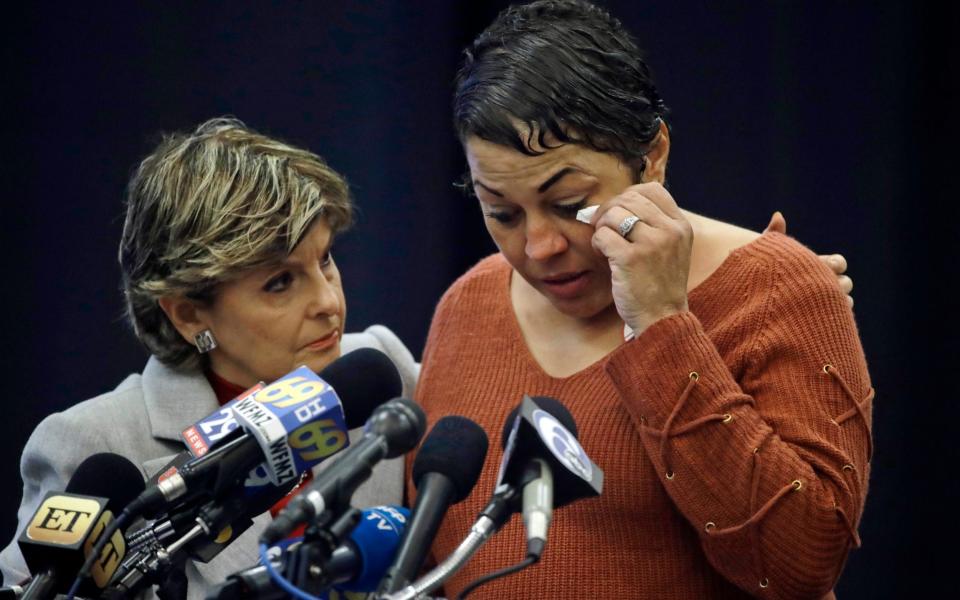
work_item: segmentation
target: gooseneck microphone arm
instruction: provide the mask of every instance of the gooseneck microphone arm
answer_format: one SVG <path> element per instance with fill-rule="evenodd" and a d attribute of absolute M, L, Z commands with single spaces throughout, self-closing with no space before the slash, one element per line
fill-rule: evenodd
<path fill-rule="evenodd" d="M 509 518 L 515 511 L 518 492 L 512 485 L 502 485 L 494 494 L 491 500 L 481 513 L 468 534 L 458 547 L 440 564 L 420 579 L 397 592 L 383 596 L 380 600 L 414 600 L 423 597 L 438 588 L 467 563 L 479 549 Z"/>
<path fill-rule="evenodd" d="M 412 478 L 417 490 L 417 496 L 411 519 L 389 570 L 377 589 L 380 595 L 396 592 L 415 581 L 449 506 L 465 499 L 473 489 L 479 477 L 488 449 L 488 436 L 478 424 L 462 416 L 448 415 L 438 421 L 420 448 L 412 468 Z"/>
<path fill-rule="evenodd" d="M 41 573 L 36 573 L 33 578 L 18 598 L 21 600 L 45 600 L 56 597 L 56 584 L 55 571 L 52 569 L 48 569 Z"/>

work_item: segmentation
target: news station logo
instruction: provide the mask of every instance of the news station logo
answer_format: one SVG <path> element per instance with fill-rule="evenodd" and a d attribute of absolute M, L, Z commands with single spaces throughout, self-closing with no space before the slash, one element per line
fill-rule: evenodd
<path fill-rule="evenodd" d="M 91 575 L 97 587 L 102 589 L 107 585 L 120 564 L 126 553 L 125 541 L 120 531 L 115 531 L 91 569 Z M 101 515 L 94 528 L 84 545 L 84 556 L 88 557 L 106 528 L 113 519 L 112 511 L 107 510 Z"/>
<path fill-rule="evenodd" d="M 541 409 L 536 409 L 533 413 L 533 419 L 539 434 L 555 457 L 569 470 L 584 480 L 590 482 L 593 476 L 592 463 L 574 436 L 558 421 L 549 413 Z"/>
<path fill-rule="evenodd" d="M 66 546 L 74 546 L 86 537 L 96 517 L 100 515 L 101 505 L 96 499 L 61 495 L 54 495 L 45 499 L 26 529 L 27 536 L 32 540 Z"/>
<path fill-rule="evenodd" d="M 17 541 L 28 568 L 31 572 L 52 567 L 61 572 L 76 572 L 90 554 L 115 517 L 106 507 L 108 502 L 107 498 L 50 491 L 40 504 Z M 120 531 L 115 531 L 111 536 L 94 563 L 91 571 L 92 583 L 86 583 L 80 587 L 80 594 L 86 597 L 95 597 L 109 582 L 124 558 L 127 547 Z"/>

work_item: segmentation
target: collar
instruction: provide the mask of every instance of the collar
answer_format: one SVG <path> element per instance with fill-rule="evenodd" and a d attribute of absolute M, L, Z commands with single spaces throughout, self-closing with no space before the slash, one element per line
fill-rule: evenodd
<path fill-rule="evenodd" d="M 144 369 L 141 380 L 142 390 L 152 436 L 156 438 L 181 442 L 180 433 L 187 427 L 217 410 L 219 406 L 215 393 L 203 373 L 197 369 L 179 369 L 168 366 L 152 355 Z"/>

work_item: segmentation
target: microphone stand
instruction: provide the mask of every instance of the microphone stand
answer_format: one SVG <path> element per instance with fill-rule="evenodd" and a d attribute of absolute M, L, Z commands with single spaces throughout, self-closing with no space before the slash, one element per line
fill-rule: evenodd
<path fill-rule="evenodd" d="M 335 557 L 334 551 L 344 543 L 361 519 L 361 510 L 348 506 L 339 516 L 327 525 L 314 525 L 305 530 L 304 541 L 292 553 L 288 553 L 284 570 L 287 578 L 295 587 L 308 593 L 317 596 L 328 590 L 336 581 L 337 577 L 343 574 L 339 564 Z M 321 520 L 329 520 L 329 512 L 321 516 Z"/>
<path fill-rule="evenodd" d="M 110 587 L 105 590 L 102 596 L 111 600 L 118 600 L 131 597 L 152 585 L 162 583 L 167 574 L 186 560 L 190 543 L 205 536 L 209 539 L 214 537 L 234 519 L 241 505 L 242 496 L 221 504 L 211 502 L 200 508 L 195 518 L 193 527 L 166 547 L 156 540 L 147 538 L 137 550 L 123 561 Z"/>
<path fill-rule="evenodd" d="M 342 577 L 349 574 L 353 563 L 343 552 L 337 552 L 361 519 L 362 513 L 358 509 L 348 506 L 339 516 L 331 521 L 334 511 L 327 511 L 318 516 L 317 521 L 304 532 L 304 541 L 284 553 L 283 559 L 271 560 L 272 568 L 281 574 L 290 584 L 308 594 L 318 597 L 325 592 Z M 291 596 L 271 576 L 263 564 L 230 576 L 208 594 L 208 600 L 278 600 Z"/>
<path fill-rule="evenodd" d="M 519 497 L 516 489 L 509 485 L 504 485 L 494 495 L 490 502 L 484 509 L 464 540 L 445 560 L 419 580 L 396 592 L 378 597 L 382 600 L 419 600 L 439 587 L 468 562 L 479 549 L 503 524 L 515 511 L 515 502 Z"/>

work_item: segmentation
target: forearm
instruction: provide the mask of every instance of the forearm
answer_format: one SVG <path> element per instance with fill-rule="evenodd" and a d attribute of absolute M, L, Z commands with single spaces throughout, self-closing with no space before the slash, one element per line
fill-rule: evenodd
<path fill-rule="evenodd" d="M 686 313 L 660 321 L 611 357 L 609 370 L 669 496 L 699 534 L 711 563 L 726 577 L 750 593 L 759 593 L 763 583 L 767 597 L 818 597 L 831 590 L 852 541 L 863 502 L 869 441 L 868 429 L 853 423 L 838 426 L 833 423 L 852 404 L 835 377 L 811 363 L 807 374 L 801 365 L 786 359 L 782 372 L 766 367 L 751 394 L 745 392 L 694 315 Z M 834 369 L 854 368 L 856 357 L 836 356 Z M 732 365 L 744 380 L 754 378 L 749 364 Z"/>

